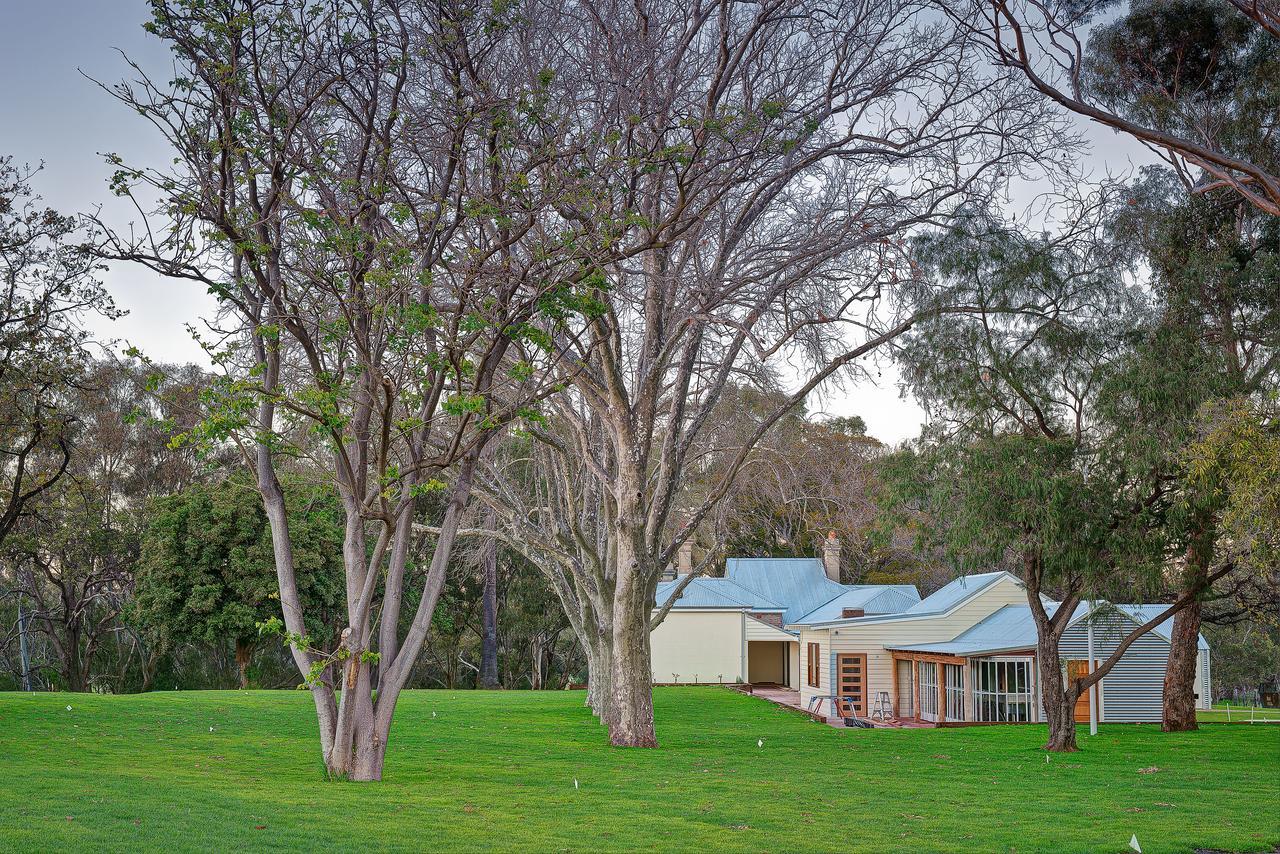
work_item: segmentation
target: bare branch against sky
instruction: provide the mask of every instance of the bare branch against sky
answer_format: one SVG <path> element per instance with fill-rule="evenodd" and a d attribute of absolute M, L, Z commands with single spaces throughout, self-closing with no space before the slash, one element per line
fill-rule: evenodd
<path fill-rule="evenodd" d="M 6 2 L 4 27 L 0 29 L 0 100 L 5 114 L 0 126 L 0 153 L 12 155 L 16 162 L 47 165 L 33 183 L 49 204 L 68 213 L 90 211 L 101 205 L 104 220 L 123 227 L 136 218 L 133 211 L 105 187 L 110 171 L 101 154 L 116 151 L 132 162 L 154 162 L 167 151 L 145 122 L 140 122 L 99 89 L 92 80 L 115 81 L 129 74 L 122 53 L 161 78 L 169 61 L 164 47 L 141 28 L 148 15 L 145 0 L 59 0 L 31 3 Z M 137 345 L 152 357 L 164 361 L 203 361 L 203 355 L 185 329 L 213 309 L 213 301 L 198 286 L 170 283 L 137 267 L 118 267 L 104 278 L 109 291 L 128 315 L 114 322 L 101 321 L 94 330 L 102 342 L 114 340 Z M 825 388 L 809 409 L 829 415 L 857 414 L 865 418 L 871 434 L 890 443 L 915 436 L 924 415 L 919 407 L 898 395 L 896 370 L 888 363 L 869 366 L 876 385 L 866 381 L 855 388 Z M 1079 130 L 1092 143 L 1091 168 L 1116 174 L 1129 172 L 1152 158 L 1138 143 L 1078 120 Z M 1036 191 L 1028 187 L 1028 200 Z"/>

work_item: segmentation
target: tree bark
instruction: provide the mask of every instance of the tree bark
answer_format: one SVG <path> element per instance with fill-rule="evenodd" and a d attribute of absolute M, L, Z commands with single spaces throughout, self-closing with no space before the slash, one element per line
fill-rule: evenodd
<path fill-rule="evenodd" d="M 1049 732 L 1049 738 L 1043 749 L 1053 752 L 1074 752 L 1078 750 L 1074 712 L 1078 691 L 1074 686 L 1065 683 L 1059 649 L 1059 636 L 1051 631 L 1041 635 L 1037 642 L 1037 660 L 1043 705 Z"/>
<path fill-rule="evenodd" d="M 1202 524 L 1187 550 L 1185 567 L 1182 577 L 1183 595 L 1194 592 L 1194 599 L 1174 615 L 1171 633 L 1165 680 L 1162 719 L 1162 730 L 1166 732 L 1194 731 L 1198 729 L 1196 714 L 1197 657 L 1202 611 L 1200 593 L 1206 585 L 1213 547 L 1212 525 Z"/>
<path fill-rule="evenodd" d="M 238 673 L 239 688 L 243 690 L 248 688 L 247 670 L 252 656 L 253 648 L 252 644 L 248 641 L 243 639 L 236 639 L 235 657 Z"/>
<path fill-rule="evenodd" d="M 490 537 L 484 543 L 481 559 L 483 576 L 481 662 L 479 677 L 480 688 L 493 689 L 500 687 L 498 671 L 497 610 L 497 541 Z M 492 530 L 496 525 L 496 516 L 491 509 L 488 514 L 488 525 Z"/>
<path fill-rule="evenodd" d="M 608 717 L 611 745 L 631 747 L 657 747 L 653 709 L 649 619 L 651 607 L 643 593 L 643 585 L 638 584 L 633 572 L 621 573 L 615 594 L 610 695 L 611 701 Z"/>

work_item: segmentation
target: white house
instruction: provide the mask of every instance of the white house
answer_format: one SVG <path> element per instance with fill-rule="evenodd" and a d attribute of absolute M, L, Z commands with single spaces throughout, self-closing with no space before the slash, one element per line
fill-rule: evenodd
<path fill-rule="evenodd" d="M 1043 719 L 1035 658 L 1036 633 L 1023 585 L 1010 573 L 996 572 L 960 577 L 923 600 L 911 585 L 843 585 L 833 580 L 838 544 L 829 542 L 825 560 L 738 558 L 728 560 L 724 578 L 693 578 L 651 637 L 654 681 L 661 683 L 748 683 L 784 686 L 798 690 L 801 707 L 867 718 L 879 694 L 884 691 L 897 720 L 939 724 L 1035 721 Z M 1077 719 L 1088 720 L 1089 702 L 1097 702 L 1099 721 L 1160 721 L 1171 624 L 1165 623 L 1136 640 L 1094 691 L 1086 693 L 1077 706 Z M 1078 608 L 1059 646 L 1069 675 L 1088 668 L 1088 626 L 1093 625 L 1095 664 L 1108 657 L 1122 637 L 1166 606 L 1097 604 L 1092 620 L 1087 606 Z M 1198 704 L 1210 707 L 1210 652 L 1200 638 Z M 656 605 L 666 602 L 680 578 L 659 585 Z"/>
<path fill-rule="evenodd" d="M 937 723 L 1038 721 L 1044 719 L 1036 665 L 1036 633 L 1025 591 L 1018 579 L 1005 571 L 960 577 L 901 613 L 814 622 L 798 627 L 806 678 L 800 689 L 802 704 L 824 697 L 829 711 L 834 695 L 842 713 L 866 716 L 880 691 L 887 692 L 897 719 Z M 1097 702 L 1100 722 L 1160 721 L 1169 644 L 1168 622 L 1138 638 L 1096 689 L 1082 697 L 1076 707 L 1077 720 L 1089 720 L 1089 702 Z M 1094 666 L 1109 656 L 1126 634 L 1166 607 L 1098 604 L 1093 618 Z M 1088 669 L 1089 608 L 1082 604 L 1074 615 L 1059 644 L 1068 676 Z M 1200 637 L 1198 705 L 1210 708 L 1210 649 Z"/>
<path fill-rule="evenodd" d="M 838 543 L 829 543 L 825 563 L 811 558 L 730 558 L 723 577 L 699 577 L 691 579 L 677 602 L 651 636 L 653 678 L 656 683 L 734 683 L 775 684 L 798 689 L 802 686 L 799 631 L 794 627 L 805 622 L 852 616 L 898 613 L 919 601 L 919 593 L 913 585 L 845 585 L 838 583 Z M 680 575 L 659 585 L 655 605 L 664 604 L 682 579 Z"/>

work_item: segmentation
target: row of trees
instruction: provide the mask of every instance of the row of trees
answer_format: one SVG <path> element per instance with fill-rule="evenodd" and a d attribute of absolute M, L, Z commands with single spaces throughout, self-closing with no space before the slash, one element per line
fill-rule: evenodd
<path fill-rule="evenodd" d="M 649 642 L 657 582 L 680 550 L 697 537 L 704 571 L 743 529 L 729 523 L 745 470 L 769 465 L 771 430 L 802 456 L 850 446 L 849 424 L 813 427 L 795 414 L 814 390 L 857 378 L 861 359 L 890 351 L 902 357 L 911 387 L 938 416 L 935 434 L 890 467 L 885 500 L 926 533 L 931 555 L 1020 567 L 1040 629 L 1045 685 L 1060 685 L 1055 643 L 1075 603 L 1086 596 L 1160 594 L 1172 555 L 1182 555 L 1168 696 L 1185 715 L 1187 648 L 1209 588 L 1264 551 L 1230 527 L 1229 504 L 1270 499 L 1241 467 L 1253 457 L 1210 445 L 1202 411 L 1216 399 L 1239 400 L 1229 434 L 1264 441 L 1275 424 L 1263 405 L 1273 384 L 1273 140 L 1257 109 L 1274 109 L 1274 22 L 1252 5 L 1243 13 L 1202 0 L 1203 27 L 1154 2 L 1082 39 L 1100 4 L 859 2 L 428 3 L 406 0 L 298 5 L 282 0 L 157 0 L 148 29 L 171 47 L 176 73 L 108 88 L 169 142 L 169 165 L 115 163 L 112 188 L 152 214 L 146 227 L 120 231 L 90 217 L 91 257 L 128 261 L 208 288 L 222 306 L 206 345 L 216 370 L 173 443 L 198 459 L 228 455 L 248 471 L 267 523 L 281 619 L 273 620 L 315 702 L 323 759 L 332 777 L 379 779 L 396 699 L 416 673 L 463 543 L 478 542 L 482 613 L 494 605 L 495 539 L 543 575 L 586 657 L 589 704 L 618 746 L 655 746 Z M 1136 135 L 1168 156 L 1172 173 L 1153 173 L 1115 199 L 1055 200 L 1046 238 L 1026 234 L 990 205 L 1015 182 L 1040 181 L 1080 196 L 1063 106 Z M 335 621 L 306 584 L 308 531 L 295 511 L 320 495 L 341 524 L 341 588 Z M 792 459 L 811 505 L 868 473 L 852 452 L 839 482 Z M 1047 697 L 1054 749 L 1071 749 L 1070 701 L 1098 672 Z M 787 496 L 769 524 L 774 541 L 797 539 L 778 524 L 797 511 Z M 899 534 L 876 541 L 880 556 L 903 553 Z M 1066 602 L 1056 615 L 1040 608 L 1040 592 Z M 290 494 L 295 475 L 313 486 Z"/>

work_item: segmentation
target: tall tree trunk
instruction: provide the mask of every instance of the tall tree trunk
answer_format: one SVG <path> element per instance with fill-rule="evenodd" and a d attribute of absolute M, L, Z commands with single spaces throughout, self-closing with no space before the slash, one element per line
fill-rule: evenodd
<path fill-rule="evenodd" d="M 638 584 L 634 572 L 621 573 L 615 593 L 615 609 L 612 641 L 611 698 L 608 721 L 611 743 L 616 746 L 639 747 L 657 747 L 654 723 L 649 620 L 652 608 Z"/>
<path fill-rule="evenodd" d="M 1166 732 L 1194 731 L 1198 728 L 1196 712 L 1197 659 L 1202 610 L 1201 596 L 1196 592 L 1194 599 L 1173 617 L 1164 688 L 1162 730 Z M 1184 594 L 1191 591 L 1200 591 L 1206 585 L 1213 548 L 1214 527 L 1202 520 L 1186 554 L 1186 563 L 1182 576 L 1182 590 Z"/>
<path fill-rule="evenodd" d="M 81 631 L 78 626 L 70 625 L 66 633 L 67 638 L 64 667 L 67 691 L 78 693 L 87 691 L 87 681 L 84 664 L 82 659 L 81 638 Z"/>
<path fill-rule="evenodd" d="M 540 633 L 535 635 L 531 643 L 531 667 L 530 671 L 531 689 L 536 690 L 541 690 L 543 686 L 543 649 L 544 639 Z"/>
<path fill-rule="evenodd" d="M 238 673 L 239 688 L 243 690 L 248 688 L 247 669 L 250 663 L 254 646 L 248 641 L 243 639 L 236 639 L 235 656 Z"/>
<path fill-rule="evenodd" d="M 486 538 L 481 557 L 483 577 L 481 659 L 479 682 L 481 688 L 494 689 L 500 687 L 498 671 L 497 612 L 497 541 L 492 538 Z M 496 527 L 496 515 L 491 509 L 487 515 L 488 519 L 487 524 L 491 530 Z"/>
<path fill-rule="evenodd" d="M 1043 749 L 1053 752 L 1073 752 L 1078 750 L 1074 712 L 1075 704 L 1078 694 L 1073 685 L 1065 684 L 1061 659 L 1059 653 L 1059 637 L 1052 632 L 1040 633 L 1037 643 L 1037 660 L 1043 705 L 1049 732 L 1049 738 Z"/>
<path fill-rule="evenodd" d="M 587 660 L 587 669 L 588 675 L 586 704 L 600 720 L 602 724 L 609 724 L 612 705 L 611 677 L 613 663 L 611 636 L 592 625 L 584 634 L 583 645 Z"/>

